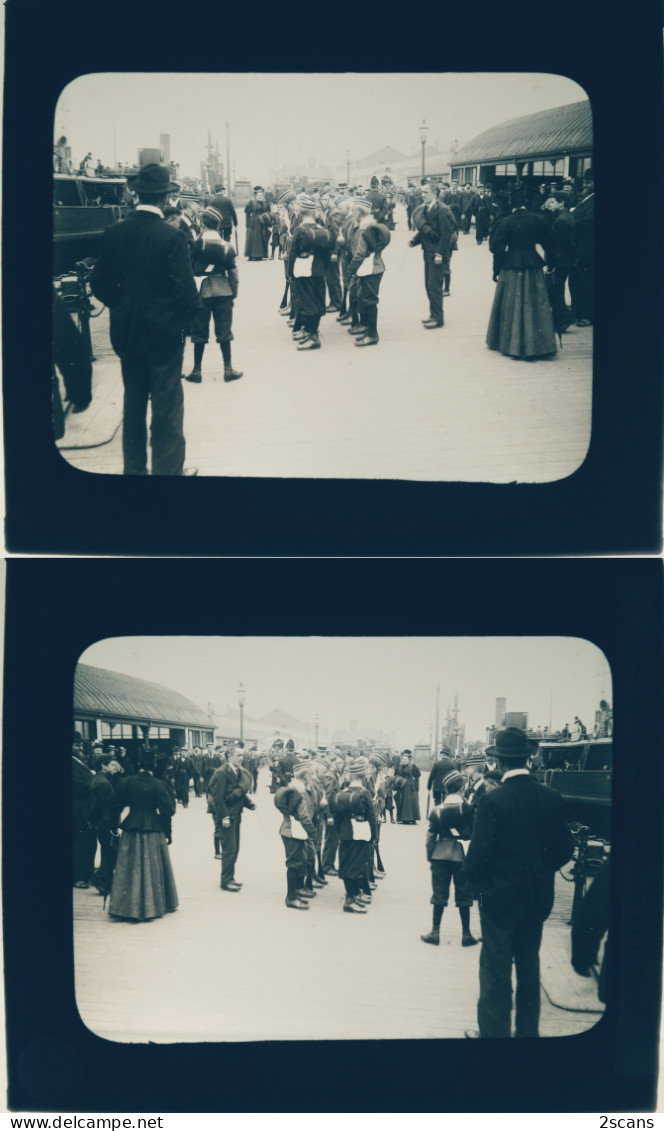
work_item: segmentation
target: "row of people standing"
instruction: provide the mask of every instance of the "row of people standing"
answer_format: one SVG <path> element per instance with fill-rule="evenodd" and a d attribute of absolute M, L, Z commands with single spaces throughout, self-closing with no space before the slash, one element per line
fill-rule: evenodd
<path fill-rule="evenodd" d="M 380 854 L 380 828 L 385 819 L 386 781 L 391 773 L 383 756 L 345 758 L 322 754 L 312 759 L 302 755 L 294 754 L 290 780 L 276 789 L 273 802 L 282 816 L 280 832 L 285 854 L 286 876 L 286 907 L 307 911 L 318 890 L 328 885 L 328 877 L 339 876 L 344 886 L 343 910 L 348 913 L 366 914 L 378 882 L 386 874 Z"/>
<path fill-rule="evenodd" d="M 278 197 L 277 207 L 282 227 L 288 226 L 287 250 L 285 256 L 285 288 L 279 312 L 286 316 L 298 350 L 307 351 L 322 348 L 319 331 L 321 319 L 327 312 L 337 314 L 339 322 L 347 327 L 358 347 L 378 345 L 378 306 L 385 263 L 382 254 L 391 240 L 385 196 L 374 188 L 367 192 L 352 193 L 344 191 L 307 194 L 286 190 Z"/>

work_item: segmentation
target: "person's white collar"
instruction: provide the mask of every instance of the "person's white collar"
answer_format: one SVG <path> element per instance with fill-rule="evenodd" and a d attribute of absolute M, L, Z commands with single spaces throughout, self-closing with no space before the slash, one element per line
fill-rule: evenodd
<path fill-rule="evenodd" d="M 155 213 L 164 219 L 164 215 L 162 210 L 156 206 L 149 205 L 145 204 L 140 204 L 136 206 L 135 211 L 146 211 Z"/>
<path fill-rule="evenodd" d="M 512 777 L 523 775 L 529 775 L 529 771 L 526 767 L 522 767 L 507 771 L 503 775 L 501 779 L 501 783 Z"/>

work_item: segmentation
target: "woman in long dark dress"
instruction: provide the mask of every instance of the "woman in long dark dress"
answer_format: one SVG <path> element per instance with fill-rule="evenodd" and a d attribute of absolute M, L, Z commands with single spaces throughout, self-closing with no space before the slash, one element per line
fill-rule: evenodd
<path fill-rule="evenodd" d="M 171 842 L 171 818 L 175 810 L 175 801 L 164 782 L 154 777 L 154 756 L 143 753 L 138 774 L 123 780 L 113 798 L 113 814 L 117 823 L 124 808 L 129 807 L 129 813 L 121 824 L 122 834 L 111 890 L 109 914 L 114 917 L 141 921 L 160 917 L 177 909 L 178 898 L 167 845 Z"/>
<path fill-rule="evenodd" d="M 418 766 L 412 762 L 412 751 L 404 750 L 401 756 L 401 764 L 396 774 L 403 783 L 397 795 L 397 822 L 404 824 L 413 824 L 420 819 L 419 792 L 419 785 L 420 771 Z"/>
<path fill-rule="evenodd" d="M 263 190 L 257 185 L 254 189 L 254 198 L 248 202 L 245 208 L 246 233 L 245 246 L 245 256 L 251 260 L 267 259 L 271 224 L 271 215 L 269 205 L 265 202 Z"/>
<path fill-rule="evenodd" d="M 542 217 L 519 206 L 499 222 L 490 236 L 489 247 L 493 257 L 493 277 L 497 284 L 486 337 L 487 346 L 508 356 L 531 359 L 556 354 L 556 347 L 553 318 L 543 271 L 546 261 L 537 253 L 536 246 L 540 245 L 550 263 L 553 247 L 550 227 Z"/>

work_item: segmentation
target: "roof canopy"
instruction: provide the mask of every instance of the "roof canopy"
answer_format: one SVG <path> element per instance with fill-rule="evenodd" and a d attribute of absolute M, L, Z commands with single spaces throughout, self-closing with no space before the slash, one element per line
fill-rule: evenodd
<path fill-rule="evenodd" d="M 593 144 L 591 107 L 588 99 L 574 103 L 510 120 L 483 132 L 458 151 L 450 163 L 454 167 L 470 164 L 501 162 L 545 157 L 554 154 L 563 154 L 592 149 Z"/>
<path fill-rule="evenodd" d="M 213 728 L 213 724 L 203 710 L 181 694 L 153 682 L 79 663 L 76 670 L 74 682 L 74 715 L 86 714 L 154 723 L 163 725 L 192 726 Z"/>

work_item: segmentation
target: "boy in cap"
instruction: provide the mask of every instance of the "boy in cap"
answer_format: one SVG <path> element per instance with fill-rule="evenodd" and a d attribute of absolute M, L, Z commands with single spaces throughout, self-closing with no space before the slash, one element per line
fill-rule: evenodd
<path fill-rule="evenodd" d="M 473 902 L 469 881 L 462 869 L 465 854 L 462 841 L 470 839 L 472 828 L 472 816 L 470 808 L 461 795 L 464 783 L 463 775 L 454 768 L 442 780 L 443 799 L 430 813 L 426 841 L 427 859 L 431 865 L 433 917 L 432 930 L 426 935 L 421 936 L 422 941 L 438 946 L 440 941 L 440 922 L 449 897 L 450 883 L 454 882 L 455 902 L 461 919 L 462 931 L 461 946 L 466 947 L 473 946 L 479 941 L 473 937 L 470 931 L 470 908 Z"/>
<path fill-rule="evenodd" d="M 209 206 L 202 211 L 200 219 L 203 234 L 192 245 L 192 265 L 195 275 L 202 278 L 200 289 L 201 305 L 196 317 L 191 337 L 194 347 L 194 362 L 192 371 L 185 379 L 192 383 L 202 383 L 202 359 L 209 336 L 210 318 L 214 320 L 216 339 L 220 346 L 224 364 L 224 381 L 228 382 L 241 378 L 243 373 L 232 368 L 231 353 L 233 304 L 238 292 L 239 278 L 235 252 L 230 243 L 222 239 L 219 231 L 221 216 L 213 207 Z"/>
<path fill-rule="evenodd" d="M 297 303 L 296 323 L 293 329 L 293 336 L 297 343 L 298 350 L 305 351 L 321 348 L 321 343 L 318 331 L 321 317 L 325 314 L 325 277 L 335 243 L 335 236 L 326 228 L 318 224 L 315 217 L 318 207 L 314 198 L 302 192 L 297 199 L 296 204 L 299 214 L 299 223 L 294 229 L 288 253 L 287 272 Z"/>
<path fill-rule="evenodd" d="M 565 818 L 561 794 L 531 778 L 526 764 L 539 745 L 528 739 L 524 730 L 511 727 L 497 733 L 495 746 L 487 748 L 487 756 L 496 755 L 502 774 L 502 785 L 481 797 L 476 812 L 472 837 L 464 865 L 467 878 L 481 894 L 482 949 L 480 956 L 480 990 L 477 1011 L 479 1030 L 466 1030 L 466 1037 L 511 1037 L 512 964 L 516 971 L 516 1037 L 538 1037 L 540 1004 L 539 955 L 543 925 L 554 904 L 554 875 L 573 855 L 574 843 Z"/>
<path fill-rule="evenodd" d="M 288 908 L 300 910 L 308 909 L 310 900 L 316 895 L 312 888 L 306 888 L 305 883 L 311 846 L 314 844 L 316 833 L 307 801 L 305 776 L 308 771 L 309 761 L 298 755 L 294 760 L 292 770 L 293 776 L 288 784 L 279 788 L 274 795 L 274 803 L 283 818 L 280 828 L 280 834 L 285 851 L 285 858 L 287 873 L 287 891 L 285 903 Z"/>
<path fill-rule="evenodd" d="M 371 891 L 369 879 L 374 846 L 377 840 L 377 825 L 374 803 L 365 783 L 364 779 L 369 770 L 369 764 L 366 758 L 356 757 L 351 760 L 349 768 L 350 779 L 347 786 L 336 794 L 330 803 L 339 837 L 339 875 L 343 882 L 346 892 L 343 911 L 353 913 L 366 913 L 367 905 L 371 903 Z"/>

